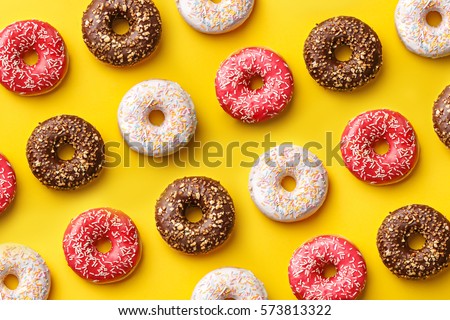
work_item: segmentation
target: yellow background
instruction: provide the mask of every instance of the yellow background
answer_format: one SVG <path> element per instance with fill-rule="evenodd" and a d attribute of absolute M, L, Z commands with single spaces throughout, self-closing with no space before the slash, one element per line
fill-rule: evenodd
<path fill-rule="evenodd" d="M 0 242 L 18 242 L 32 247 L 42 255 L 48 264 L 52 275 L 51 299 L 189 299 L 195 285 L 204 274 L 218 267 L 233 266 L 250 269 L 264 282 L 270 299 L 293 299 L 287 276 L 287 266 L 293 250 L 312 237 L 324 234 L 338 234 L 346 237 L 359 247 L 368 263 L 368 280 L 362 299 L 450 299 L 450 270 L 445 271 L 436 277 L 425 281 L 410 281 L 397 278 L 384 266 L 379 258 L 375 240 L 378 227 L 389 212 L 407 204 L 418 203 L 430 205 L 450 218 L 448 186 L 450 153 L 433 132 L 431 113 L 433 102 L 449 81 L 450 59 L 433 60 L 419 57 L 407 51 L 397 36 L 393 16 L 397 0 L 368 1 L 354 0 L 325 1 L 273 0 L 257 0 L 252 15 L 242 27 L 226 35 L 204 35 L 190 28 L 179 15 L 174 0 L 155 0 L 163 21 L 163 34 L 159 50 L 151 59 L 134 67 L 118 69 L 97 61 L 82 42 L 81 17 L 90 0 L 72 0 L 10 1 L 2 0 L 0 29 L 17 20 L 38 19 L 51 23 L 64 37 L 70 57 L 70 66 L 66 78 L 53 93 L 35 97 L 19 97 L 0 87 L 0 150 L 12 163 L 18 178 L 17 196 L 13 204 L 0 218 Z M 139 168 L 139 155 L 129 151 L 129 167 L 106 168 L 95 182 L 75 192 L 54 191 L 46 188 L 31 174 L 25 155 L 27 139 L 38 122 L 59 114 L 75 114 L 95 125 L 106 141 L 122 141 L 117 124 L 116 112 L 122 96 L 135 84 L 153 78 L 162 78 L 178 82 L 192 97 L 196 107 L 199 123 L 195 138 L 203 145 L 209 141 L 216 141 L 225 146 L 231 142 L 261 141 L 268 132 L 276 143 L 289 142 L 300 145 L 315 141 L 325 146 L 320 150 L 311 150 L 326 161 L 326 131 L 332 134 L 332 149 L 337 145 L 344 127 L 351 118 L 369 109 L 388 108 L 401 112 L 415 127 L 421 146 L 419 163 L 409 178 L 402 183 L 383 187 L 368 186 L 355 178 L 335 160 L 327 165 L 330 181 L 329 195 L 322 209 L 308 220 L 286 225 L 269 220 L 252 203 L 247 188 L 249 168 L 239 167 L 240 160 L 249 161 L 234 148 L 231 168 L 224 164 L 215 169 L 207 166 L 179 168 L 169 158 L 169 166 L 160 169 L 148 164 Z M 204 256 L 188 256 L 171 249 L 161 238 L 155 227 L 154 208 L 157 199 L 165 187 L 175 179 L 191 175 L 204 175 L 221 181 L 233 197 L 237 213 L 235 229 L 229 241 L 218 250 Z M 62 236 L 70 220 L 85 210 L 102 206 L 112 207 L 126 212 L 138 226 L 143 242 L 143 257 L 136 271 L 124 281 L 108 285 L 96 285 L 79 278 L 66 264 L 62 248 Z M 230 118 L 219 106 L 215 96 L 214 79 L 218 65 L 233 52 L 246 46 L 262 46 L 270 48 L 284 57 L 294 74 L 295 88 L 293 101 L 281 116 L 266 123 L 247 125 Z M 384 64 L 378 77 L 366 87 L 351 93 L 330 92 L 317 85 L 308 74 L 302 57 L 304 40 L 315 24 L 337 15 L 352 15 L 369 24 L 378 34 L 382 42 Z M 118 151 L 125 155 L 128 148 L 122 144 Z M 259 155 L 264 150 L 261 146 L 251 150 Z M 203 151 L 195 150 L 196 158 L 200 161 Z M 227 162 L 225 156 L 209 160 Z"/>

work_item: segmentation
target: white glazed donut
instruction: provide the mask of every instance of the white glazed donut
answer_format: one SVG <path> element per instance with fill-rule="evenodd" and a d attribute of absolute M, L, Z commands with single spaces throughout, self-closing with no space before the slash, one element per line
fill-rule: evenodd
<path fill-rule="evenodd" d="M 185 21 L 193 28 L 200 32 L 210 34 L 216 34 L 225 33 L 233 30 L 240 26 L 250 15 L 253 9 L 254 4 L 254 0 L 223 0 L 218 3 L 216 3 L 210 0 L 176 0 L 177 7 L 179 12 Z"/>
<path fill-rule="evenodd" d="M 395 13 L 395 22 L 398 34 L 407 49 L 414 53 L 424 57 L 437 58 L 450 54 L 450 22 L 450 1 L 446 0 L 400 0 L 397 5 Z M 442 18 L 441 23 L 435 27 L 428 24 L 426 18 L 428 13 L 433 11 L 438 12 Z"/>
<path fill-rule="evenodd" d="M 193 102 L 188 93 L 183 90 L 179 84 L 171 81 L 155 79 L 144 81 L 132 87 L 124 96 L 120 104 L 118 112 L 118 121 L 120 130 L 123 137 L 131 149 L 146 155 L 158 157 L 172 154 L 188 143 L 194 135 L 197 124 L 197 120 Z M 164 122 L 159 126 L 154 125 L 150 122 L 149 117 L 150 113 L 155 110 L 160 110 L 164 115 Z"/>
<path fill-rule="evenodd" d="M 251 170 L 249 178 L 249 190 L 252 199 L 261 212 L 271 219 L 276 221 L 285 222 L 293 222 L 305 219 L 317 211 L 325 201 L 328 189 L 328 175 L 326 169 L 316 155 L 299 146 L 286 144 L 274 147 L 262 155 L 255 163 Z M 281 185 L 282 180 L 287 176 L 291 177 L 296 181 L 296 186 L 294 190 L 290 192 L 284 189 Z"/>
<path fill-rule="evenodd" d="M 267 300 L 267 292 L 262 282 L 250 271 L 242 268 L 224 267 L 212 271 L 205 275 L 197 284 L 194 289 L 191 299 L 195 300 Z"/>
<path fill-rule="evenodd" d="M 10 243 L 0 244 L 0 300 L 44 300 L 48 298 L 51 284 L 50 272 L 43 258 L 36 252 L 30 248 L 20 244 Z M 5 285 L 4 280 L 8 275 L 12 275 L 18 278 L 18 286 L 13 291 Z"/>

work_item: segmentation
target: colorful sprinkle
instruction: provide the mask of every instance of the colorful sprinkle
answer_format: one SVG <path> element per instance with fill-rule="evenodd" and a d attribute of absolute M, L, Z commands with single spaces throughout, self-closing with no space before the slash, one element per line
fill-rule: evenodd
<path fill-rule="evenodd" d="M 349 300 L 356 299 L 365 287 L 367 271 L 365 262 L 360 251 L 355 246 L 345 239 L 337 236 L 326 235 L 313 238 L 305 243 L 295 251 L 290 261 L 288 270 L 290 286 L 297 299 L 302 300 Z M 336 269 L 336 274 L 328 278 L 324 276 L 324 271 L 327 265 L 333 265 Z"/>
<path fill-rule="evenodd" d="M 125 95 L 120 104 L 118 112 L 118 121 L 120 130 L 123 137 L 131 149 L 143 154 L 157 157 L 169 155 L 176 152 L 190 141 L 195 132 L 197 124 L 197 119 L 193 102 L 188 93 L 181 88 L 180 85 L 174 82 L 165 80 L 149 80 L 140 83 L 131 88 Z M 164 113 L 164 122 L 159 126 L 153 125 L 149 119 L 149 115 L 153 110 L 158 110 Z"/>
<path fill-rule="evenodd" d="M 223 0 L 218 3 L 216 3 L 210 0 L 176 0 L 177 7 L 179 12 L 183 18 L 190 26 L 198 31 L 209 34 L 216 34 L 225 33 L 234 30 L 245 22 L 252 12 L 254 4 L 254 0 Z"/>
<path fill-rule="evenodd" d="M 191 299 L 196 300 L 267 300 L 268 299 L 266 290 L 262 282 L 250 271 L 245 269 L 229 267 L 225 267 L 214 270 L 205 275 L 197 284 L 194 289 Z"/>
<path fill-rule="evenodd" d="M 251 170 L 249 178 L 249 190 L 252 199 L 262 213 L 272 220 L 284 222 L 293 222 L 305 219 L 317 211 L 322 205 L 326 198 L 328 187 L 328 175 L 326 170 L 321 161 L 312 153 L 302 147 L 289 145 L 282 145 L 274 148 L 261 155 Z M 291 192 L 284 189 L 281 185 L 281 181 L 287 176 L 292 177 L 296 183 L 295 189 Z"/>
<path fill-rule="evenodd" d="M 45 262 L 41 256 L 31 248 L 20 244 L 10 243 L 0 244 L 0 300 L 43 300 L 47 299 L 50 291 L 51 283 L 50 272 Z M 5 285 L 4 280 L 8 275 L 12 275 L 18 278 L 18 286 L 13 291 Z"/>
<path fill-rule="evenodd" d="M 418 55 L 431 58 L 438 58 L 450 54 L 450 2 L 439 0 L 400 0 L 397 5 L 395 13 L 395 22 L 398 34 L 401 40 L 408 50 Z M 437 26 L 432 26 L 427 23 L 427 14 L 432 11 L 438 12 L 442 18 L 441 23 Z"/>

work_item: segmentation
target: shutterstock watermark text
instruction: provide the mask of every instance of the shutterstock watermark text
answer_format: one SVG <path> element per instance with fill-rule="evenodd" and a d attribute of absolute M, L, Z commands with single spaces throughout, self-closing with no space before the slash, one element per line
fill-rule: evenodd
<path fill-rule="evenodd" d="M 311 141 L 302 144 L 286 141 L 279 143 L 273 141 L 270 133 L 266 134 L 261 141 L 232 141 L 225 144 L 214 141 L 199 141 L 194 138 L 187 145 L 182 147 L 176 152 L 168 156 L 157 156 L 159 157 L 139 155 L 137 167 L 142 167 L 149 166 L 158 168 L 172 166 L 183 167 L 192 167 L 196 168 L 204 166 L 212 168 L 221 167 L 229 167 L 238 166 L 246 168 L 252 167 L 259 159 L 262 154 L 266 154 L 264 161 L 270 166 L 274 166 L 275 163 L 268 154 L 269 150 L 276 147 L 280 156 L 286 149 L 299 144 L 303 149 L 302 154 L 295 154 L 293 158 L 287 165 L 293 167 L 298 165 L 299 161 L 304 161 L 307 166 L 317 166 L 321 162 L 327 166 L 331 166 L 334 162 L 340 165 L 344 165 L 340 152 L 340 142 L 334 140 L 332 132 L 325 132 L 325 142 Z M 111 168 L 118 167 L 131 167 L 131 161 L 133 150 L 123 141 L 110 141 L 105 143 L 105 152 L 106 156 L 105 167 Z M 315 161 L 310 161 L 307 156 L 308 151 L 317 155 L 317 152 L 324 150 L 325 155 L 321 160 Z M 137 142 L 133 142 L 133 147 L 142 150 L 145 146 L 137 146 Z M 164 150 L 170 149 L 170 143 L 160 146 Z M 152 148 L 152 144 L 147 144 L 144 148 Z M 179 142 L 175 138 L 174 143 Z"/>

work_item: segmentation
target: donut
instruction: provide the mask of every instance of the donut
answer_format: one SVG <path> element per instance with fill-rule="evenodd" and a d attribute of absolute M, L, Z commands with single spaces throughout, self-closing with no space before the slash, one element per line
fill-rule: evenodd
<path fill-rule="evenodd" d="M 64 234 L 63 243 L 64 254 L 69 267 L 79 276 L 84 279 L 94 283 L 101 284 L 116 282 L 124 279 L 134 271 L 140 260 L 142 251 L 140 238 L 137 227 L 131 219 L 124 213 L 118 210 L 110 208 L 97 208 L 85 211 L 71 221 Z M 111 249 L 105 253 L 98 251 L 96 245 L 100 240 L 108 240 L 111 244 Z"/>
<path fill-rule="evenodd" d="M 365 287 L 367 272 L 366 264 L 360 251 L 351 243 L 342 237 L 330 235 L 325 235 L 316 237 L 306 242 L 295 251 L 290 261 L 288 269 L 289 282 L 292 290 L 297 299 L 302 300 L 352 300 L 357 298 L 361 293 Z M 324 276 L 325 267 L 329 265 L 335 266 L 336 274 L 328 278 Z"/>
<path fill-rule="evenodd" d="M 0 83 L 7 89 L 17 94 L 26 96 L 39 95 L 49 92 L 55 88 L 63 79 L 68 69 L 68 57 L 66 47 L 62 37 L 57 30 L 48 23 L 36 20 L 23 20 L 9 25 L 0 32 Z M 24 55 L 30 52 L 35 52 L 38 57 L 36 64 L 32 65 L 28 65 L 24 60 Z"/>
<path fill-rule="evenodd" d="M 221 107 L 230 115 L 234 118 L 246 123 L 254 123 L 266 120 L 274 117 L 284 110 L 293 97 L 293 76 L 286 62 L 276 53 L 267 49 L 255 47 L 248 47 L 234 53 L 228 58 L 222 62 L 215 78 L 215 89 L 217 98 Z M 264 83 L 260 89 L 251 89 L 251 81 L 256 77 L 260 77 Z"/>
<path fill-rule="evenodd" d="M 183 19 L 194 29 L 203 33 L 210 34 L 222 34 L 234 30 L 243 24 L 248 18 L 253 10 L 254 0 L 221 0 L 220 2 L 216 3 L 210 0 L 176 0 L 178 10 Z"/>
<path fill-rule="evenodd" d="M 51 283 L 50 271 L 47 265 L 41 256 L 34 250 L 24 245 L 13 243 L 0 244 L 0 300 L 43 300 L 47 299 L 50 291 Z M 18 278 L 18 285 L 13 291 L 5 285 L 4 280 L 8 275 L 12 275 Z"/>
<path fill-rule="evenodd" d="M 438 273 L 448 266 L 450 255 L 450 222 L 440 213 L 427 205 L 413 204 L 402 207 L 390 213 L 383 221 L 378 230 L 377 237 L 377 246 L 381 260 L 388 269 L 398 277 L 409 279 L 426 279 Z M 425 240 L 424 246 L 418 250 L 410 248 L 407 240 L 414 233 L 420 234 Z"/>
<path fill-rule="evenodd" d="M 162 29 L 162 24 L 160 14 L 152 0 L 93 0 L 88 6 L 83 14 L 82 21 L 82 32 L 84 42 L 91 53 L 99 60 L 114 66 L 130 66 L 135 64 L 150 56 L 156 49 L 160 41 Z M 123 19 L 127 21 L 130 29 L 124 34 L 119 34 L 113 31 L 113 22 L 118 19 Z"/>
<path fill-rule="evenodd" d="M 233 228 L 235 219 L 235 210 L 233 202 L 229 194 L 226 190 L 218 181 L 205 177 L 187 177 L 176 180 L 167 187 L 161 195 L 156 204 L 155 213 L 155 217 L 157 229 L 164 240 L 174 249 L 187 254 L 203 254 L 207 253 L 223 244 L 229 237 Z M 185 213 L 189 207 L 199 207 L 203 214 L 201 220 L 197 222 L 191 222 L 186 218 Z"/>
<path fill-rule="evenodd" d="M 444 145 L 448 148 L 450 148 L 450 86 L 447 86 L 441 93 L 435 102 L 433 108 L 433 123 L 434 129 L 437 135 Z"/>
<path fill-rule="evenodd" d="M 120 103 L 118 113 L 118 121 L 121 134 L 131 149 L 146 155 L 158 157 L 172 154 L 177 151 L 188 143 L 194 135 L 197 124 L 196 114 L 193 102 L 189 94 L 182 89 L 180 85 L 172 81 L 155 79 L 142 82 L 134 86 L 125 94 Z M 149 119 L 150 112 L 160 110 L 164 115 L 164 122 L 159 126 L 152 124 Z"/>
<path fill-rule="evenodd" d="M 191 300 L 267 300 L 268 298 L 266 290 L 263 283 L 250 271 L 245 269 L 232 267 L 224 267 L 212 271 L 206 274 L 196 285 L 192 294 Z"/>
<path fill-rule="evenodd" d="M 283 222 L 293 222 L 305 219 L 317 211 L 322 205 L 326 199 L 328 188 L 328 175 L 326 170 L 322 163 L 314 154 L 299 146 L 287 145 L 281 145 L 271 149 L 259 157 L 250 171 L 249 180 L 249 190 L 252 200 L 258 208 L 264 215 L 273 220 Z M 294 190 L 290 192 L 284 189 L 281 184 L 282 180 L 288 176 L 293 178 L 296 182 L 296 186 Z"/>
<path fill-rule="evenodd" d="M 319 24 L 311 31 L 306 40 L 304 46 L 304 59 L 309 73 L 314 80 L 320 85 L 328 89 L 340 91 L 350 91 L 360 87 L 366 84 L 376 76 L 382 65 L 382 45 L 375 31 L 369 26 L 357 18 L 345 16 L 338 16 L 326 20 Z M 348 46 L 352 53 L 349 61 L 341 61 L 336 58 L 335 54 L 335 50 L 342 46 Z"/>
<path fill-rule="evenodd" d="M 400 0 L 395 10 L 395 25 L 400 39 L 409 51 L 421 56 L 431 58 L 437 58 L 445 56 L 450 53 L 450 39 L 448 35 L 450 32 L 450 4 L 448 1 L 410 0 Z M 427 14 L 434 11 L 439 13 L 442 19 L 441 23 L 437 26 L 432 26 L 427 23 Z"/>
<path fill-rule="evenodd" d="M 4 155 L 0 154 L 0 215 L 7 209 L 14 199 L 16 192 L 16 176 L 14 171 L 9 161 Z"/>
<path fill-rule="evenodd" d="M 103 166 L 104 160 L 104 145 L 103 140 L 99 132 L 88 122 L 76 116 L 70 115 L 60 115 L 51 118 L 39 124 L 34 130 L 28 140 L 26 148 L 26 154 L 29 166 L 33 174 L 41 183 L 50 188 L 65 190 L 76 189 L 88 183 L 98 176 Z M 74 149 L 74 157 L 70 160 L 62 160 L 58 157 L 57 152 L 58 148 L 65 144 L 71 145 Z"/>
<path fill-rule="evenodd" d="M 379 109 L 362 113 L 349 122 L 342 135 L 340 149 L 345 165 L 354 176 L 363 181 L 373 185 L 384 185 L 398 182 L 407 177 L 411 172 L 417 163 L 419 150 L 418 143 L 414 129 L 407 119 L 397 112 L 385 109 Z M 377 142 L 385 140 L 389 145 L 389 151 L 385 154 L 379 154 L 375 151 L 374 146 Z"/>

